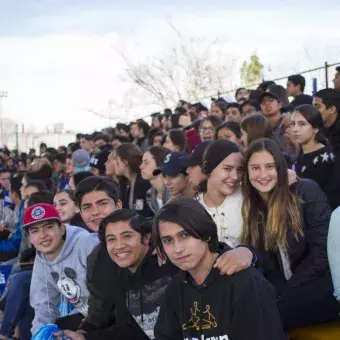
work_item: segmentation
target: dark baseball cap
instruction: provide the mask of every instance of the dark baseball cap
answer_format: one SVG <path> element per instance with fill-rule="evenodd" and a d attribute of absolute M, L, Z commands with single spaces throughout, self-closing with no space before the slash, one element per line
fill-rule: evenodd
<path fill-rule="evenodd" d="M 203 155 L 208 146 L 213 142 L 211 141 L 204 141 L 197 145 L 196 147 L 191 153 L 188 158 L 186 163 L 187 167 L 191 167 L 199 165 L 202 166 L 203 162 Z"/>
<path fill-rule="evenodd" d="M 106 150 L 102 150 L 104 151 L 101 151 L 92 156 L 92 157 L 90 160 L 90 166 L 99 170 L 100 171 L 105 171 L 105 164 L 107 160 L 110 153 L 110 152 Z"/>
<path fill-rule="evenodd" d="M 156 176 L 162 173 L 166 175 L 171 176 L 173 177 L 185 172 L 187 168 L 187 164 L 188 156 L 189 156 L 186 152 L 182 151 L 178 152 L 172 152 L 167 155 L 166 156 L 163 163 L 161 167 L 155 170 L 154 169 L 153 175 Z"/>
<path fill-rule="evenodd" d="M 263 93 L 259 96 L 259 100 L 258 100 L 260 104 L 261 104 L 261 103 L 264 99 L 266 97 L 270 97 L 277 100 L 279 102 L 281 102 L 280 99 L 275 93 L 268 91 Z"/>

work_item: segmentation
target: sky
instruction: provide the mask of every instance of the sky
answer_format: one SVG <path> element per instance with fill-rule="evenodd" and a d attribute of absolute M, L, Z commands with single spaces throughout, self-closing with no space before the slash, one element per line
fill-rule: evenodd
<path fill-rule="evenodd" d="M 3 116 L 39 130 L 47 125 L 62 122 L 67 130 L 90 132 L 118 121 L 127 121 L 150 114 L 156 107 L 147 106 L 134 98 L 134 105 L 126 109 L 129 98 L 134 96 L 126 79 L 125 64 L 118 52 L 122 52 L 135 62 L 142 62 L 150 57 L 161 58 L 168 53 L 170 49 L 178 44 L 178 40 L 169 26 L 169 21 L 186 38 L 204 39 L 209 42 L 217 39 L 226 52 L 241 62 L 255 52 L 264 66 L 265 78 L 274 78 L 320 66 L 325 62 L 340 62 L 340 22 L 338 18 L 340 4 L 339 0 L 324 0 L 321 7 L 319 0 L 263 0 L 255 1 L 247 0 L 234 2 L 215 0 L 206 1 L 198 0 L 123 0 L 0 0 L 0 91 L 8 91 L 8 97 L 2 100 Z M 94 112 L 107 117 L 111 111 L 112 121 L 98 117 Z M 224 90 L 229 90 L 229 84 L 225 84 Z M 233 79 L 235 85 L 240 79 Z"/>

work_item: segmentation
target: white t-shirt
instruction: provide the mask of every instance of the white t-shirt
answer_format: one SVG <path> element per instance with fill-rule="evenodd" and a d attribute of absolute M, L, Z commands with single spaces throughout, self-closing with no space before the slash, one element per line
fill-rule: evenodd
<path fill-rule="evenodd" d="M 232 195 L 226 197 L 226 198 L 220 207 L 214 208 L 207 207 L 204 201 L 203 197 L 203 193 L 200 193 L 197 198 L 200 203 L 201 203 L 211 216 L 215 222 L 217 226 L 218 232 L 218 241 L 226 243 L 233 248 L 239 245 L 239 239 L 241 235 L 243 226 L 243 221 L 241 209 L 242 209 L 243 197 L 240 186 Z"/>
<path fill-rule="evenodd" d="M 157 201 L 158 207 L 160 210 L 163 206 L 163 203 L 162 198 L 158 198 L 157 196 Z"/>

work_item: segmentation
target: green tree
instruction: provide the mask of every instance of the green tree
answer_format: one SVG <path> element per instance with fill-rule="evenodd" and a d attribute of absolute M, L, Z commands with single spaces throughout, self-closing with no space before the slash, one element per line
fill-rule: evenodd
<path fill-rule="evenodd" d="M 262 79 L 263 75 L 263 66 L 260 61 L 258 56 L 254 53 L 250 58 L 250 62 L 245 61 L 242 63 L 241 72 L 241 76 L 242 82 L 244 86 L 248 86 L 254 84 L 260 83 Z"/>

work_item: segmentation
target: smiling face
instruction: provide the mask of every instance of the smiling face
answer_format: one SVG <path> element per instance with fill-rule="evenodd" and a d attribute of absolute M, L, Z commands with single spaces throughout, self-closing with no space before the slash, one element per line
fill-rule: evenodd
<path fill-rule="evenodd" d="M 208 190 L 211 189 L 219 192 L 225 196 L 231 195 L 235 191 L 241 180 L 242 175 L 243 171 L 243 157 L 241 153 L 232 153 L 227 157 L 213 170 L 208 179 Z"/>
<path fill-rule="evenodd" d="M 116 210 L 121 209 L 121 204 L 120 200 L 116 205 L 111 197 L 109 197 L 105 191 L 93 191 L 84 195 L 82 199 L 80 210 L 82 218 L 86 224 L 88 228 L 95 232 L 98 232 L 100 223 L 103 219 Z"/>
<path fill-rule="evenodd" d="M 158 228 L 160 237 L 164 251 L 171 262 L 176 266 L 182 270 L 192 272 L 196 271 L 209 252 L 209 248 L 208 243 L 190 236 L 186 230 L 178 224 L 170 222 L 160 221 Z"/>
<path fill-rule="evenodd" d="M 72 218 L 74 216 L 79 212 L 75 202 L 72 200 L 66 192 L 60 192 L 55 195 L 53 202 L 54 207 L 55 207 L 59 214 L 63 223 L 68 223 Z"/>
<path fill-rule="evenodd" d="M 57 258 L 61 251 L 64 243 L 63 238 L 65 233 L 65 229 L 64 225 L 59 226 L 58 222 L 53 220 L 49 220 L 35 223 L 28 228 L 29 241 L 36 249 L 38 251 L 45 255 L 49 260 L 53 260 Z"/>
<path fill-rule="evenodd" d="M 144 153 L 142 160 L 142 164 L 140 165 L 141 173 L 142 178 L 146 180 L 150 180 L 154 178 L 153 173 L 153 171 L 157 168 L 155 160 L 151 153 L 147 151 L 147 152 Z"/>
<path fill-rule="evenodd" d="M 112 260 L 119 266 L 123 268 L 127 268 L 134 273 L 149 250 L 149 246 L 150 234 L 144 237 L 144 240 L 142 240 L 141 234 L 132 229 L 128 221 L 119 221 L 115 223 L 110 223 L 106 226 L 105 235 L 107 250 Z"/>
<path fill-rule="evenodd" d="M 274 189 L 278 181 L 278 175 L 275 163 L 274 157 L 267 151 L 263 150 L 252 154 L 247 165 L 250 183 L 259 193 L 262 197 L 266 198 L 270 192 Z"/>
<path fill-rule="evenodd" d="M 314 129 L 312 126 L 305 118 L 300 112 L 295 111 L 292 115 L 291 117 L 291 121 L 290 126 L 293 138 L 295 142 L 301 145 L 305 145 L 309 143 L 310 141 L 314 140 L 315 136 L 318 131 L 318 129 Z"/>

